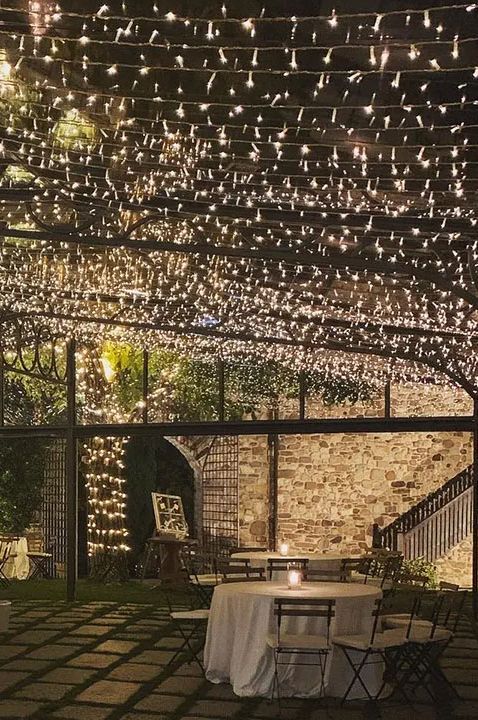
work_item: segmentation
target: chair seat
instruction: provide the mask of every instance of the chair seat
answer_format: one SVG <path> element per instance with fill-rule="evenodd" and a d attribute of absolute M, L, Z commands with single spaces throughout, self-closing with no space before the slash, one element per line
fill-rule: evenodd
<path fill-rule="evenodd" d="M 28 552 L 26 553 L 27 557 L 32 558 L 51 558 L 53 554 L 44 552 L 39 552 L 31 551 L 33 552 Z"/>
<path fill-rule="evenodd" d="M 178 611 L 173 611 L 170 613 L 170 617 L 175 620 L 188 620 L 203 621 L 208 620 L 209 616 L 209 609 L 190 609 L 192 610 Z"/>
<path fill-rule="evenodd" d="M 353 572 L 349 573 L 349 578 L 351 582 L 360 582 L 364 583 L 367 576 L 361 573 L 356 571 L 351 571 Z"/>
<path fill-rule="evenodd" d="M 424 645 L 431 643 L 448 642 L 453 637 L 453 633 L 449 630 L 443 627 L 436 627 L 432 638 L 430 635 L 432 626 L 431 623 L 429 626 L 413 627 L 409 635 L 409 642 Z M 394 632 L 393 630 L 388 632 Z"/>
<path fill-rule="evenodd" d="M 369 649 L 376 650 L 381 650 L 387 648 L 397 647 L 406 643 L 405 634 L 405 630 L 401 629 L 394 629 L 385 631 L 380 633 L 376 633 L 373 644 L 370 644 L 370 633 L 362 634 L 337 636 L 333 638 L 333 643 L 340 646 L 365 651 Z"/>
<path fill-rule="evenodd" d="M 328 642 L 326 636 L 316 635 L 307 635 L 281 634 L 279 643 L 277 635 L 272 633 L 267 635 L 267 645 L 274 649 L 279 649 L 316 650 L 325 650 L 330 649 L 330 642 Z"/>
<path fill-rule="evenodd" d="M 404 614 L 397 614 L 395 615 L 386 615 L 382 616 L 382 623 L 385 627 L 394 629 L 395 628 L 407 628 L 410 622 L 410 615 Z M 414 618 L 412 622 L 412 628 L 428 628 L 432 627 L 432 623 L 428 620 L 419 618 Z"/>
<path fill-rule="evenodd" d="M 191 576 L 190 579 L 191 583 L 198 585 L 210 586 L 214 586 L 218 584 L 221 580 L 214 574 L 203 574 L 199 575 Z"/>

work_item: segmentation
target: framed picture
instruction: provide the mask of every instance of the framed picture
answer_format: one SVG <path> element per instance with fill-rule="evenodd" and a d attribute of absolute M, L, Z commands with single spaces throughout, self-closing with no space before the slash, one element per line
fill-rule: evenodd
<path fill-rule="evenodd" d="M 156 523 L 156 527 L 158 534 L 168 534 L 178 539 L 183 539 L 187 537 L 189 533 L 189 529 L 185 517 L 181 496 L 169 495 L 161 493 L 152 492 L 152 500 Z"/>

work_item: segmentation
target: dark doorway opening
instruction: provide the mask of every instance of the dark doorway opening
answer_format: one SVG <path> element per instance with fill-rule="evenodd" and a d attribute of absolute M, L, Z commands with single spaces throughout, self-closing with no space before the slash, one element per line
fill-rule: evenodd
<path fill-rule="evenodd" d="M 132 574 L 138 574 L 139 568 L 146 542 L 154 533 L 155 523 L 151 497 L 151 492 L 161 492 L 174 495 L 179 495 L 182 499 L 190 536 L 194 537 L 195 519 L 195 477 L 193 469 L 184 456 L 172 443 L 161 437 L 156 438 L 131 438 L 126 447 L 125 458 L 125 469 L 127 501 L 127 526 L 129 533 L 128 543 L 131 548 L 130 559 L 130 567 Z"/>

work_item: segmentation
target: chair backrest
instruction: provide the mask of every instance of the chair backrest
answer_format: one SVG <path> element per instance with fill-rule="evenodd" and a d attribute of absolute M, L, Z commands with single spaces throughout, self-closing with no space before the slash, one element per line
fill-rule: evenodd
<path fill-rule="evenodd" d="M 390 553 L 385 556 L 378 556 L 372 559 L 370 567 L 370 574 L 375 577 L 379 577 L 382 579 L 381 586 L 383 586 L 387 580 L 395 581 L 399 576 L 403 561 L 403 557 L 399 554 L 394 554 Z"/>
<path fill-rule="evenodd" d="M 231 548 L 230 555 L 237 553 L 245 553 L 250 552 L 248 553 L 263 552 L 267 552 L 267 548 L 261 547 L 241 546 L 237 546 L 239 547 Z"/>
<path fill-rule="evenodd" d="M 370 566 L 373 559 L 366 557 L 358 559 L 346 558 L 341 561 L 341 581 L 346 582 L 352 572 L 357 572 L 364 575 L 364 583 L 366 583 L 370 570 Z"/>
<path fill-rule="evenodd" d="M 293 563 L 299 566 L 304 576 L 305 576 L 308 566 L 308 559 L 298 557 L 294 557 L 290 557 L 276 558 L 269 558 L 267 562 L 267 571 L 269 579 L 272 579 L 272 575 L 274 571 L 286 571 L 289 563 Z"/>
<path fill-rule="evenodd" d="M 440 581 L 439 584 L 439 590 L 444 591 L 459 591 L 460 587 L 459 585 L 454 583 L 450 583 L 446 581 Z"/>
<path fill-rule="evenodd" d="M 203 607 L 204 603 L 191 586 L 186 576 L 180 580 L 176 579 L 173 581 L 162 581 L 161 586 L 161 592 L 165 600 L 170 613 L 177 609 L 184 607 L 188 609 L 198 609 Z M 180 601 L 184 599 L 184 604 Z"/>
<path fill-rule="evenodd" d="M 455 633 L 460 619 L 463 613 L 465 604 L 468 594 L 466 590 L 460 590 L 459 586 L 455 586 L 454 588 L 440 588 L 439 593 L 443 596 L 442 610 L 444 614 L 440 624 Z"/>
<path fill-rule="evenodd" d="M 218 557 L 220 558 L 215 558 L 214 565 L 215 571 L 218 576 L 222 576 L 224 578 L 231 576 L 247 577 L 251 569 L 250 564 L 248 559 L 239 559 Z"/>
<path fill-rule="evenodd" d="M 341 562 L 337 560 L 337 563 L 329 563 L 323 567 L 314 567 L 309 564 L 304 571 L 304 580 L 311 582 L 318 581 L 327 582 L 340 581 L 342 577 Z"/>
<path fill-rule="evenodd" d="M 214 564 L 214 560 L 200 553 L 195 552 L 195 553 L 186 551 L 181 553 L 180 557 L 183 565 L 189 575 L 194 576 L 207 573 L 215 572 Z"/>
<path fill-rule="evenodd" d="M 394 588 L 401 589 L 425 589 L 430 579 L 426 575 L 414 574 L 408 574 L 402 577 L 398 577 L 394 582 Z"/>
<path fill-rule="evenodd" d="M 274 614 L 277 620 L 277 625 L 278 641 L 280 645 L 280 637 L 282 621 L 283 617 L 321 617 L 326 619 L 327 625 L 326 636 L 328 642 L 330 637 L 330 627 L 332 619 L 335 615 L 335 599 L 297 598 L 274 598 Z"/>
<path fill-rule="evenodd" d="M 19 536 L 14 535 L 10 534 L 0 535 L 0 561 L 3 563 L 7 561 L 13 549 L 13 544 L 20 540 Z"/>
<path fill-rule="evenodd" d="M 28 552 L 45 552 L 45 547 L 44 536 L 43 531 L 40 525 L 36 524 L 31 526 L 26 529 L 25 534 L 27 541 Z"/>
<path fill-rule="evenodd" d="M 242 576 L 233 574 L 231 575 L 226 575 L 222 577 L 222 584 L 242 582 L 251 582 L 266 581 L 266 577 L 264 568 L 250 568 L 247 575 Z"/>

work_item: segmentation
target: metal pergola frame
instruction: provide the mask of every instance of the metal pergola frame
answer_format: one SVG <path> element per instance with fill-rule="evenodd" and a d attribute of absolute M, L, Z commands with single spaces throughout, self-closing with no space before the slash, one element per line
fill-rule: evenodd
<path fill-rule="evenodd" d="M 0 438 L 32 436 L 50 438 L 63 438 L 66 442 L 67 553 L 66 571 L 68 600 L 73 600 L 76 595 L 78 531 L 78 440 L 96 436 L 137 437 L 159 436 L 230 435 L 267 435 L 270 461 L 269 476 L 269 491 L 272 508 L 269 531 L 274 534 L 276 519 L 273 511 L 277 498 L 277 453 L 279 436 L 291 434 L 424 432 L 457 431 L 473 433 L 474 498 L 473 509 L 473 573 L 472 577 L 474 609 L 478 614 L 478 400 L 475 393 L 470 393 L 470 383 L 465 383 L 465 390 L 473 396 L 475 412 L 470 416 L 434 417 L 390 417 L 390 386 L 388 382 L 384 389 L 384 417 L 332 419 L 306 419 L 306 390 L 303 375 L 300 379 L 299 419 L 283 419 L 228 421 L 224 419 L 224 367 L 222 361 L 218 361 L 219 400 L 218 421 L 178 422 L 148 422 L 148 353 L 143 349 L 143 410 L 140 421 L 120 424 L 79 424 L 76 409 L 76 340 L 53 336 L 48 328 L 27 317 L 5 315 L 0 322 L 2 326 L 0 352 Z M 62 385 L 66 389 L 67 419 L 65 424 L 52 426 L 27 426 L 5 425 L 4 402 L 4 381 L 6 372 L 25 374 L 44 381 Z M 62 342 L 66 347 L 66 367 L 58 368 L 54 363 L 46 367 L 41 365 L 39 349 L 46 342 L 51 344 L 53 357 L 55 343 Z M 34 350 L 28 365 L 21 356 L 22 345 Z M 426 366 L 427 362 L 422 356 L 419 361 Z"/>

